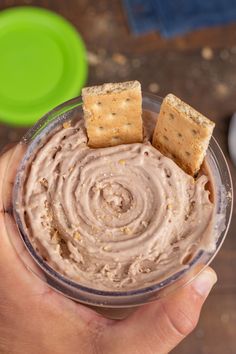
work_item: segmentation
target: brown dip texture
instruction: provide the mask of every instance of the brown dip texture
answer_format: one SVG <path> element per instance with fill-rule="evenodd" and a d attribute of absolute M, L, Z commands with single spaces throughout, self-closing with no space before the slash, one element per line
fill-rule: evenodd
<path fill-rule="evenodd" d="M 214 251 L 215 239 L 213 233 L 214 205 L 209 199 L 209 191 L 204 188 L 209 178 L 204 174 L 195 180 L 184 172 L 169 158 L 164 156 L 152 146 L 147 137 L 144 142 L 107 148 L 92 149 L 87 146 L 87 138 L 83 120 L 79 120 L 73 125 L 67 123 L 57 128 L 40 143 L 26 169 L 21 199 L 18 211 L 29 238 L 37 252 L 56 270 L 65 276 L 83 285 L 97 289 L 122 291 L 146 287 L 161 280 L 187 266 L 198 250 Z"/>

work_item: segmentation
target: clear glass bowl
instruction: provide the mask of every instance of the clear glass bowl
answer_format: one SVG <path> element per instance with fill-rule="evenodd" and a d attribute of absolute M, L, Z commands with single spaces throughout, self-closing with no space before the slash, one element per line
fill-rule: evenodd
<path fill-rule="evenodd" d="M 66 296 L 82 303 L 99 308 L 103 308 L 103 312 L 109 308 L 115 309 L 128 308 L 152 301 L 161 297 L 192 280 L 199 272 L 211 262 L 220 248 L 226 236 L 230 222 L 233 204 L 232 199 L 232 195 L 233 191 L 231 178 L 228 166 L 225 158 L 216 140 L 212 138 L 207 154 L 206 158 L 212 174 L 216 188 L 215 192 L 216 212 L 220 217 L 216 217 L 215 228 L 218 232 L 218 236 L 216 248 L 214 252 L 199 251 L 189 265 L 189 267 L 182 270 L 151 286 L 135 290 L 123 291 L 103 291 L 87 287 L 69 279 L 56 271 L 47 263 L 43 259 L 34 249 L 26 232 L 25 231 L 16 207 L 16 203 L 19 197 L 19 193 L 27 161 L 34 152 L 43 137 L 50 132 L 57 126 L 68 120 L 78 119 L 83 117 L 81 96 L 67 102 L 59 106 L 47 114 L 34 126 L 29 130 L 22 140 L 21 144 L 25 146 L 26 151 L 19 168 L 16 177 L 13 195 L 13 213 L 23 242 L 28 252 L 22 252 L 19 254 L 26 266 L 50 286 Z M 163 99 L 154 95 L 143 93 L 143 112 L 156 120 Z M 18 246 L 13 239 L 11 240 L 17 251 Z"/>

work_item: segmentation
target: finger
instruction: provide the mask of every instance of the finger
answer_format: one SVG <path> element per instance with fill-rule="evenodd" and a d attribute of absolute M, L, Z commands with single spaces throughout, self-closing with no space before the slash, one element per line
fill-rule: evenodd
<path fill-rule="evenodd" d="M 4 256 L 9 257 L 12 252 L 12 248 L 10 242 L 14 241 L 13 244 L 16 245 L 16 248 L 20 254 L 23 249 L 23 245 L 20 239 L 14 220 L 10 216 L 12 213 L 12 190 L 15 178 L 17 168 L 25 150 L 26 149 L 20 144 L 4 153 L 0 159 L 0 205 L 1 241 L 2 246 L 0 250 L 1 258 L 4 258 Z M 13 237 L 8 238 L 9 235 Z"/>
<path fill-rule="evenodd" d="M 119 341 L 111 347 L 109 339 L 106 341 L 107 352 L 118 353 L 122 352 L 126 353 L 129 347 L 129 353 L 137 353 L 153 354 L 151 353 L 165 354 L 172 350 L 176 345 L 194 329 L 198 321 L 202 306 L 217 278 L 215 273 L 211 268 L 207 268 L 201 272 L 199 276 L 186 286 L 181 288 L 173 294 L 159 300 L 154 303 L 143 306 L 125 320 L 115 324 L 108 334 L 108 339 L 111 334 L 113 338 L 119 338 Z"/>
<path fill-rule="evenodd" d="M 16 143 L 11 143 L 7 144 L 1 148 L 0 153 L 0 157 L 4 154 L 9 150 L 13 149 L 16 145 Z"/>
<path fill-rule="evenodd" d="M 64 309 L 65 312 L 70 313 L 71 319 L 74 319 L 76 323 L 80 322 L 88 325 L 91 332 L 99 330 L 112 322 L 98 314 L 93 310 L 71 300 L 58 293 L 50 287 L 44 274 L 42 271 L 33 260 L 25 247 L 22 247 L 23 243 L 20 244 L 20 237 L 17 233 L 17 227 L 12 218 L 9 214 L 5 214 L 5 224 L 1 225 L 1 215 L 0 218 L 0 227 L 1 233 L 0 237 L 7 238 L 5 226 L 7 223 L 8 227 L 8 233 L 12 238 L 14 233 L 19 242 L 19 248 L 16 253 L 11 246 L 6 252 L 6 247 L 1 247 L 0 268 L 0 276 L 1 280 L 0 285 L 0 291 L 2 295 L 5 289 L 7 289 L 8 296 L 12 299 L 17 298 L 17 301 L 32 301 L 32 298 L 38 299 L 41 304 L 42 302 L 39 298 L 43 298 L 43 303 L 48 305 L 58 311 L 57 308 Z"/>
<path fill-rule="evenodd" d="M 16 296 L 19 301 L 26 300 L 33 297 L 43 296 L 45 302 L 49 302 L 51 307 L 56 305 L 70 313 L 71 317 L 76 317 L 76 322 L 80 317 L 92 327 L 92 322 L 95 327 L 103 326 L 112 322 L 102 317 L 91 309 L 87 308 L 68 299 L 50 289 L 42 272 L 33 260 L 22 242 L 18 229 L 12 215 L 12 189 L 15 179 L 17 169 L 26 149 L 25 145 L 18 145 L 4 153 L 0 159 L 0 278 L 1 276 L 0 289 L 2 295 L 6 288 L 8 292 L 7 296 L 13 298 Z M 34 277 L 32 272 L 41 278 Z"/>
<path fill-rule="evenodd" d="M 12 155 L 13 151 L 14 150 L 10 149 L 1 156 L 0 161 L 0 213 L 4 213 L 3 198 L 3 193 L 5 190 L 3 181 L 5 177 L 6 169 L 7 171 L 7 166 Z"/>
<path fill-rule="evenodd" d="M 14 183 L 17 169 L 25 151 L 26 147 L 24 144 L 18 144 L 13 148 L 9 150 L 2 155 L 0 159 L 0 212 L 7 211 L 11 210 L 12 204 L 12 190 Z"/>
<path fill-rule="evenodd" d="M 26 148 L 23 144 L 18 144 L 13 148 L 5 152 L 0 159 L 0 241 L 0 271 L 2 282 L 2 284 L 10 289 L 17 288 L 19 292 L 22 290 L 27 292 L 29 289 L 44 292 L 45 288 L 42 282 L 36 281 L 32 282 L 32 274 L 27 271 L 26 267 L 42 278 L 43 274 L 33 261 L 25 247 L 22 241 L 17 227 L 12 215 L 12 190 L 15 179 L 16 172 Z"/>
<path fill-rule="evenodd" d="M 6 213 L 3 218 L 0 216 L 1 233 L 2 243 L 1 241 L 3 247 L 0 251 L 1 259 L 0 264 L 2 264 L 2 271 L 4 270 L 5 278 L 9 273 L 9 278 L 13 279 L 13 272 L 17 278 L 20 279 L 22 275 L 25 275 L 24 267 L 31 271 L 36 275 L 45 281 L 46 281 L 45 275 L 39 267 L 34 261 L 24 244 L 16 224 L 13 218 L 10 214 Z M 8 261 L 12 258 L 12 262 Z"/>
<path fill-rule="evenodd" d="M 0 228 L 1 232 L 0 237 L 0 242 L 1 246 L 0 251 L 0 262 L 1 266 L 0 271 L 6 286 L 6 282 L 11 283 L 22 281 L 21 277 L 24 277 L 24 281 L 31 281 L 31 278 L 25 270 L 24 265 L 17 256 L 24 256 L 24 263 L 29 263 L 30 268 L 35 266 L 33 262 L 29 255 L 28 255 L 22 242 L 17 228 L 12 216 L 10 214 L 12 206 L 12 189 L 14 182 L 17 169 L 25 150 L 24 146 L 19 144 L 19 145 L 5 152 L 0 159 Z"/>
<path fill-rule="evenodd" d="M 14 182 L 16 171 L 22 156 L 23 152 L 21 147 L 16 146 L 4 153 L 0 159 L 0 224 L 1 236 L 0 234 L 1 249 L 0 247 L 1 259 L 5 253 L 8 257 L 8 252 L 12 252 L 12 248 L 10 244 L 6 227 L 9 223 L 5 223 L 5 219 L 6 215 L 12 213 L 12 187 Z M 15 230 L 12 234 L 16 234 Z"/>
<path fill-rule="evenodd" d="M 43 276 L 43 274 L 36 265 L 33 261 L 25 247 L 22 241 L 17 227 L 12 215 L 12 191 L 15 180 L 17 169 L 26 149 L 26 146 L 22 144 L 19 144 L 4 153 L 0 160 L 0 203 L 2 203 L 2 208 L 1 223 L 6 224 L 1 228 L 2 232 L 1 237 L 3 241 L 5 246 L 1 248 L 0 253 L 2 257 L 3 264 L 8 264 L 4 261 L 11 257 L 15 257 L 18 255 L 23 260 L 24 264 L 37 274 L 40 272 L 40 276 Z M 20 266 L 17 262 L 13 262 L 10 266 L 16 268 Z M 17 250 L 17 255 L 14 254 L 14 250 Z"/>
<path fill-rule="evenodd" d="M 5 152 L 0 159 L 0 239 L 0 273 L 2 280 L 4 277 L 4 285 L 11 289 L 17 286 L 25 291 L 29 291 L 30 287 L 31 292 L 39 294 L 41 293 L 48 292 L 48 289 L 43 282 L 34 280 L 32 281 L 32 272 L 40 278 L 46 281 L 45 275 L 40 268 L 34 261 L 30 255 L 24 244 L 12 214 L 12 191 L 15 180 L 17 169 L 26 149 L 24 145 L 20 144 Z"/>

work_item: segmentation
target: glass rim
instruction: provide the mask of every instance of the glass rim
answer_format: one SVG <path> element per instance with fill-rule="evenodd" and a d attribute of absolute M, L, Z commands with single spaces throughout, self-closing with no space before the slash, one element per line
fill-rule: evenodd
<path fill-rule="evenodd" d="M 187 267 L 180 270 L 158 282 L 148 286 L 136 289 L 132 289 L 127 291 L 105 290 L 101 290 L 83 285 L 63 275 L 52 267 L 37 253 L 25 231 L 20 216 L 15 207 L 15 203 L 20 181 L 20 175 L 21 169 L 27 156 L 30 152 L 32 145 L 36 145 L 45 129 L 45 127 L 50 128 L 54 125 L 56 126 L 59 124 L 56 118 L 63 114 L 63 109 L 65 108 L 67 112 L 82 105 L 82 100 L 81 95 L 59 105 L 47 113 L 32 127 L 27 132 L 22 139 L 22 143 L 28 145 L 25 153 L 21 161 L 19 169 L 18 169 L 13 190 L 13 214 L 19 229 L 21 237 L 30 255 L 39 266 L 46 274 L 62 283 L 67 285 L 74 289 L 82 291 L 82 292 L 101 296 L 105 298 L 108 297 L 114 298 L 121 297 L 125 298 L 138 296 L 159 291 L 172 284 L 178 280 L 182 279 L 185 274 L 189 272 L 205 252 L 208 255 L 204 267 L 199 270 L 196 275 L 202 271 L 206 266 L 210 264 L 220 249 L 225 239 L 229 228 L 233 210 L 233 185 L 230 170 L 226 159 L 222 150 L 217 141 L 214 137 L 211 138 L 217 149 L 222 159 L 229 183 L 228 187 L 232 195 L 230 203 L 230 210 L 226 222 L 226 227 L 222 232 L 223 236 L 219 236 L 220 241 L 215 250 L 211 253 L 200 249 L 196 254 Z M 142 92 L 144 100 L 146 98 L 152 100 L 154 104 L 159 103 L 160 105 L 164 98 L 149 93 Z M 56 115 L 54 120 L 48 122 L 48 119 L 52 117 L 52 115 Z M 32 272 L 44 280 L 41 276 L 31 269 Z M 34 140 L 34 136 L 36 131 L 40 132 Z M 105 305 L 109 308 L 109 303 Z M 184 285 L 189 282 L 188 280 Z"/>

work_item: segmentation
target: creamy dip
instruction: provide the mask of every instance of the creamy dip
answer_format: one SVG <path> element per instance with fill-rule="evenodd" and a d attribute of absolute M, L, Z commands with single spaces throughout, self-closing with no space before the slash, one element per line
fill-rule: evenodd
<path fill-rule="evenodd" d="M 212 234 L 214 211 L 214 206 L 209 199 L 209 192 L 205 187 L 209 177 L 203 174 L 195 180 L 178 167 L 171 159 L 164 156 L 152 146 L 147 138 L 144 143 L 124 145 L 106 148 L 92 149 L 87 146 L 87 137 L 83 122 L 81 119 L 74 125 L 65 124 L 55 129 L 34 154 L 28 166 L 21 197 L 22 201 L 18 209 L 29 238 L 37 252 L 56 270 L 67 277 L 88 287 L 106 290 L 126 290 L 148 286 L 187 266 L 198 250 L 202 249 L 212 251 L 216 245 Z"/>

